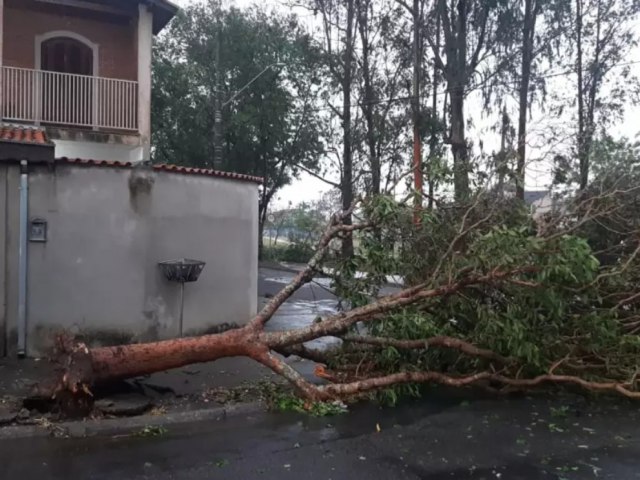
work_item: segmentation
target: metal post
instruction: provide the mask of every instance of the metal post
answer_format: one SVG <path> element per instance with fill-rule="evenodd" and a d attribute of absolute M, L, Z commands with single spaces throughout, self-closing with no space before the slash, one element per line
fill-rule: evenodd
<path fill-rule="evenodd" d="M 23 357 L 26 355 L 26 336 L 27 318 L 26 314 L 27 300 L 27 252 L 28 244 L 27 240 L 28 208 L 28 164 L 26 160 L 20 161 L 20 172 L 21 170 L 19 195 L 20 199 L 19 204 L 19 256 L 18 289 L 18 346 L 17 350 L 18 356 Z"/>

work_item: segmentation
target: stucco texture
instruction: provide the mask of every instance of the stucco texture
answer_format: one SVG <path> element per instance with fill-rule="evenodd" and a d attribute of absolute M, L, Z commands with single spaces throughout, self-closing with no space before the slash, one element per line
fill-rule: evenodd
<path fill-rule="evenodd" d="M 120 168 L 58 164 L 54 168 L 36 165 L 29 174 L 29 217 L 45 219 L 49 226 L 47 243 L 29 242 L 27 355 L 32 356 L 47 354 L 58 331 L 67 331 L 94 345 L 157 340 L 179 336 L 180 285 L 166 280 L 157 264 L 161 261 L 185 257 L 205 261 L 206 265 L 198 281 L 185 284 L 184 319 L 183 331 L 185 335 L 202 333 L 223 323 L 244 323 L 255 313 L 257 306 L 257 261 L 258 225 L 257 184 L 200 175 L 186 175 L 152 170 L 144 167 Z M 11 249 L 7 249 L 5 294 L 9 297 L 17 277 Z M 11 332 L 15 329 L 16 315 L 7 310 L 5 328 L 9 353 L 13 343 Z M 18 196 L 16 189 L 9 184 L 8 197 Z M 17 232 L 17 225 L 7 225 L 6 230 Z M 8 212 L 5 216 L 15 223 L 16 216 Z M 8 179 L 18 176 L 6 173 Z"/>

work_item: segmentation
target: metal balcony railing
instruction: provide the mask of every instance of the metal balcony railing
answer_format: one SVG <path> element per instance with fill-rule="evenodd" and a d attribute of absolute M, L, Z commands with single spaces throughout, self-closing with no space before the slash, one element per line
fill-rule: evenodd
<path fill-rule="evenodd" d="M 4 66 L 2 70 L 2 120 L 11 121 L 93 128 L 97 130 L 119 130 L 138 131 L 137 111 L 138 97 L 138 84 L 134 81 L 20 68 Z"/>

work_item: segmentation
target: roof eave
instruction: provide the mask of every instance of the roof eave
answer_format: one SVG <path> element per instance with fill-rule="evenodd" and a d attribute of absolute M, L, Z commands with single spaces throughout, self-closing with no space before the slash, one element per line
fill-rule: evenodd
<path fill-rule="evenodd" d="M 168 0 L 144 0 L 144 3 L 151 7 L 153 14 L 153 31 L 154 35 L 158 34 L 173 18 L 177 14 L 179 7 Z"/>

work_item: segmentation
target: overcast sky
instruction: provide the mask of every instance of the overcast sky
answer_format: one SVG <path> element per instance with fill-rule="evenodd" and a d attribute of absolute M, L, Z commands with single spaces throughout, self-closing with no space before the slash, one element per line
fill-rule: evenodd
<path fill-rule="evenodd" d="M 325 183 L 309 175 L 303 173 L 298 181 L 294 179 L 294 183 L 282 189 L 274 207 L 283 206 L 290 202 L 297 203 L 304 200 L 314 200 L 330 188 Z M 527 173 L 527 189 L 547 189 L 550 179 L 550 163 L 544 160 L 534 165 L 528 166 Z M 640 105 L 627 110 L 624 121 L 612 130 L 614 134 L 623 135 L 633 139 L 640 131 Z M 252 0 L 223 0 L 223 6 L 235 6 L 241 8 L 246 8 L 256 4 L 260 4 L 284 9 L 290 12 L 290 8 L 285 6 L 286 0 L 263 0 L 259 2 Z M 636 48 L 629 57 L 627 61 L 640 61 L 640 48 Z M 196 0 L 171 0 L 179 6 L 185 6 Z M 540 121 L 547 121 L 547 125 L 552 124 L 554 119 L 550 119 L 543 116 Z M 640 64 L 636 69 L 636 74 L 640 77 Z M 491 151 L 493 147 L 485 145 L 485 151 Z M 482 136 L 487 132 L 476 132 L 476 136 Z M 548 148 L 548 145 L 541 145 L 540 149 Z M 483 119 L 475 120 L 481 123 Z M 533 146 L 530 151 L 536 150 Z M 532 125 L 536 122 L 534 117 Z M 470 109 L 468 106 L 467 115 Z"/>

